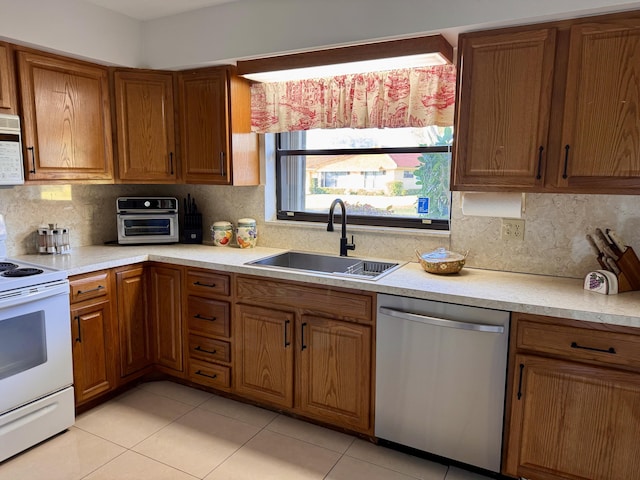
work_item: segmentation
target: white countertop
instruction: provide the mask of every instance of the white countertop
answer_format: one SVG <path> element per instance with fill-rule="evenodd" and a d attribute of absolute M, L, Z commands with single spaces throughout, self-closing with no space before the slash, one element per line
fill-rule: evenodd
<path fill-rule="evenodd" d="M 629 326 L 640 327 L 640 291 L 628 292 L 617 295 L 603 295 L 582 289 L 583 280 L 465 268 L 459 274 L 447 276 L 427 274 L 418 263 L 409 263 L 375 281 L 328 276 L 244 265 L 246 262 L 286 251 L 282 249 L 259 247 L 249 249 L 180 244 L 151 246 L 91 246 L 74 248 L 70 254 L 58 255 L 24 255 L 16 258 L 44 266 L 66 270 L 70 276 L 108 268 L 112 268 L 145 261 L 154 261 L 291 280 L 303 281 L 315 284 L 342 287 L 489 308 Z"/>

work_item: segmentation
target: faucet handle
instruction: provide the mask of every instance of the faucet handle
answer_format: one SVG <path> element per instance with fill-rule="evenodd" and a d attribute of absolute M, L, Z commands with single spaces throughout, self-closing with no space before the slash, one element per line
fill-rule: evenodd
<path fill-rule="evenodd" d="M 354 242 L 354 236 L 352 235 L 351 239 L 351 243 L 347 243 L 346 246 L 347 249 L 350 250 L 355 250 L 356 246 Z"/>

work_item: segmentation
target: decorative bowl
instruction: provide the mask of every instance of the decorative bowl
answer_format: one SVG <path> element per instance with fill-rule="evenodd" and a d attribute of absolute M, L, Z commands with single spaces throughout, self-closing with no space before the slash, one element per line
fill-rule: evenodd
<path fill-rule="evenodd" d="M 416 250 L 416 254 L 421 265 L 426 272 L 434 274 L 452 274 L 457 273 L 462 269 L 465 264 L 468 251 L 463 254 L 449 251 L 441 247 L 431 252 L 423 254 Z"/>

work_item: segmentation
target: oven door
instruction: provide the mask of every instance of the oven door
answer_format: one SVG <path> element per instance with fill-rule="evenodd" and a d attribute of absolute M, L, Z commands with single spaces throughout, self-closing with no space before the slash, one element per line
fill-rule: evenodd
<path fill-rule="evenodd" d="M 174 243 L 178 242 L 178 228 L 177 215 L 173 214 L 118 214 L 118 244 L 125 244 L 166 243 Z"/>
<path fill-rule="evenodd" d="M 0 293 L 0 392 L 0 414 L 16 408 L 72 385 L 73 381 L 69 294 L 69 282 L 65 280 L 36 286 Z"/>

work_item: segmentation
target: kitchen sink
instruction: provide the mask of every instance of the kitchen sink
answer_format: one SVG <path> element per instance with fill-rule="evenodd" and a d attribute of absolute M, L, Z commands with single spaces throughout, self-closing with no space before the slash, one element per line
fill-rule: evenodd
<path fill-rule="evenodd" d="M 404 264 L 399 263 L 371 260 L 365 260 L 352 257 L 347 257 L 301 252 L 289 251 L 245 263 L 248 265 L 306 272 L 335 276 L 341 276 L 371 280 L 376 280 L 396 269 Z"/>

